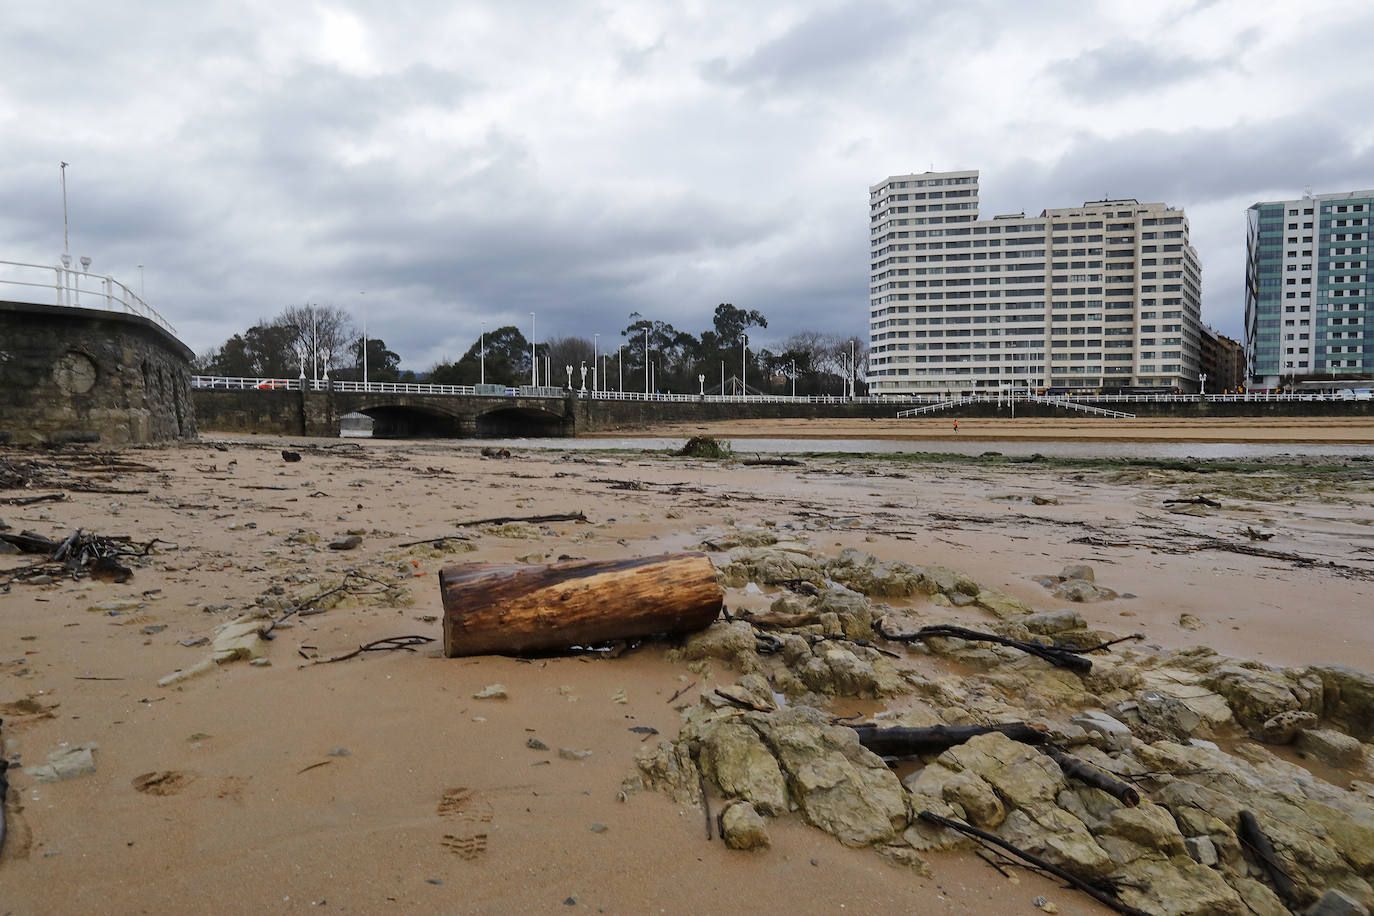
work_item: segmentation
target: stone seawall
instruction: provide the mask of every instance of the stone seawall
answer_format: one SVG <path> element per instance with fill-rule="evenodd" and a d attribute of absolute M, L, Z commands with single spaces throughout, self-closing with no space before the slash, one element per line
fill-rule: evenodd
<path fill-rule="evenodd" d="M 143 317 L 117 312 L 0 301 L 0 442 L 35 445 L 87 442 L 115 445 L 193 439 L 197 436 L 196 416 L 190 390 L 189 367 L 193 352 L 164 329 Z"/>

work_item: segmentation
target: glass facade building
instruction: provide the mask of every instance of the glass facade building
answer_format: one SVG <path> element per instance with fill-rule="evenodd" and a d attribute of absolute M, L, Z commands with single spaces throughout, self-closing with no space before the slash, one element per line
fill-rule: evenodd
<path fill-rule="evenodd" d="M 1369 251 L 1374 189 L 1333 194 L 1308 195 L 1295 200 L 1256 203 L 1247 210 L 1246 307 L 1245 313 L 1247 370 L 1253 386 L 1278 387 L 1306 378 L 1368 377 L 1374 373 L 1374 288 L 1369 281 Z"/>

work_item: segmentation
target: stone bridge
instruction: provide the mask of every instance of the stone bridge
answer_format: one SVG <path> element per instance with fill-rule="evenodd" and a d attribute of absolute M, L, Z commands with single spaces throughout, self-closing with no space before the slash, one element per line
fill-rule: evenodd
<path fill-rule="evenodd" d="M 878 402 L 774 402 L 598 400 L 574 396 L 542 397 L 523 395 L 430 394 L 268 389 L 221 390 L 201 387 L 193 390 L 196 414 L 202 430 L 336 437 L 340 434 L 340 418 L 349 413 L 362 413 L 374 419 L 373 436 L 387 438 L 504 438 L 563 437 L 631 431 L 662 423 L 753 419 L 894 418 L 898 410 L 909 405 Z M 1334 415 L 1369 416 L 1374 413 L 1374 402 L 1228 402 L 1219 400 L 1118 404 L 1140 416 L 1235 416 L 1270 417 Z M 1051 405 L 1022 402 L 1017 407 L 1018 416 L 1082 416 Z M 986 403 L 963 406 L 957 412 L 933 416 L 1007 416 L 1007 407 Z"/>

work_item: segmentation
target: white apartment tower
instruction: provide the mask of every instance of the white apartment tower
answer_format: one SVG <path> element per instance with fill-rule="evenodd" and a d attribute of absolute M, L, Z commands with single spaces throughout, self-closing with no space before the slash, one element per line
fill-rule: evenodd
<path fill-rule="evenodd" d="M 991 392 L 1010 387 L 1069 389 L 1160 388 L 1198 391 L 1200 320 L 1200 267 L 1184 212 L 1161 203 L 1142 204 L 1132 199 L 1102 200 L 1028 217 L 1023 213 L 978 219 L 978 171 L 956 171 L 892 176 L 870 188 L 870 389 L 888 395 Z"/>

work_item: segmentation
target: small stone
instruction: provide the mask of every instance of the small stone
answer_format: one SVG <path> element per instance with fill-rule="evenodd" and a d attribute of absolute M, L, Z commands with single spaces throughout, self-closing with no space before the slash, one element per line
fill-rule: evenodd
<path fill-rule="evenodd" d="M 623 704 L 628 704 L 628 699 L 625 688 L 620 687 L 612 697 L 614 703 Z"/>
<path fill-rule="evenodd" d="M 1129 728 L 1123 723 L 1104 712 L 1097 710 L 1086 710 L 1070 718 L 1070 724 L 1077 725 L 1089 733 L 1098 735 L 1103 748 L 1109 751 L 1130 749 L 1132 736 Z"/>
<path fill-rule="evenodd" d="M 499 683 L 495 683 L 485 687 L 473 694 L 475 699 L 502 699 L 507 698 L 508 694 L 504 685 Z"/>
<path fill-rule="evenodd" d="M 125 611 L 134 610 L 142 607 L 142 602 L 132 599 L 117 599 L 100 602 L 87 608 L 88 611 L 116 615 Z"/>
<path fill-rule="evenodd" d="M 593 822 L 588 825 L 589 830 L 594 833 L 604 833 L 609 829 L 607 825 L 601 822 Z"/>
<path fill-rule="evenodd" d="M 1216 866 L 1218 862 L 1218 854 L 1214 841 L 1207 835 L 1185 838 L 1185 848 L 1190 857 L 1195 861 L 1204 866 L 1211 867 Z"/>
<path fill-rule="evenodd" d="M 444 883 L 442 879 L 434 878 L 428 878 L 424 880 L 430 884 L 438 886 L 442 886 Z"/>
<path fill-rule="evenodd" d="M 580 750 L 576 749 L 560 748 L 558 752 L 560 758 L 570 760 L 578 761 L 586 759 L 594 753 L 590 750 Z"/>
<path fill-rule="evenodd" d="M 98 747 L 95 743 L 89 743 L 63 750 L 56 751 L 48 755 L 46 764 L 26 768 L 26 772 L 35 782 L 56 782 L 94 773 L 96 769 L 92 751 Z"/>
<path fill-rule="evenodd" d="M 1080 580 L 1095 584 L 1095 575 L 1092 567 L 1086 564 L 1072 564 L 1066 566 L 1061 570 L 1060 578 L 1066 581 L 1075 580 Z"/>
<path fill-rule="evenodd" d="M 186 647 L 197 647 L 207 645 L 210 643 L 209 637 L 203 636 L 192 639 L 183 640 L 179 641 L 179 645 Z"/>
<path fill-rule="evenodd" d="M 156 624 L 141 627 L 141 632 L 145 635 L 155 635 L 163 631 L 167 628 L 166 625 Z"/>
<path fill-rule="evenodd" d="M 250 659 L 250 665 L 261 667 L 266 667 L 271 665 L 270 659 L 263 657 Z"/>
<path fill-rule="evenodd" d="M 1178 624 L 1181 628 L 1189 630 L 1198 630 L 1203 628 L 1204 624 L 1202 620 L 1195 615 L 1188 613 L 1181 613 L 1178 619 Z"/>
<path fill-rule="evenodd" d="M 721 816 L 722 837 L 729 848 L 741 850 L 754 850 L 767 848 L 770 844 L 763 818 L 748 801 L 737 801 L 725 809 Z"/>
<path fill-rule="evenodd" d="M 525 745 L 527 748 L 539 751 L 547 751 L 548 747 L 543 741 L 536 737 L 531 737 L 526 740 Z"/>
<path fill-rule="evenodd" d="M 349 535 L 345 537 L 337 539 L 329 543 L 328 548 L 332 550 L 342 551 L 353 550 L 360 546 L 362 542 L 362 538 L 357 535 Z"/>
<path fill-rule="evenodd" d="M 343 747 L 336 747 L 328 752 L 327 756 L 340 758 L 350 756 L 351 752 L 347 749 Z"/>

